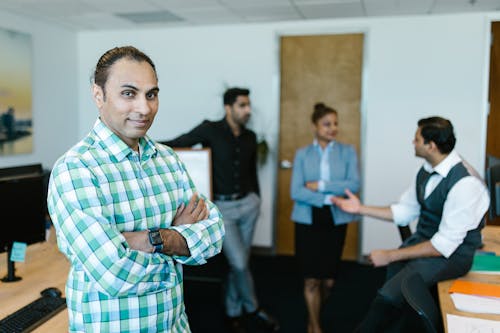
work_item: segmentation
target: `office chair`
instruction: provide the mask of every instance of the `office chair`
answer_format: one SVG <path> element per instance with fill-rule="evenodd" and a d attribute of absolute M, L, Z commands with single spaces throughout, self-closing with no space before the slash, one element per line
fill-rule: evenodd
<path fill-rule="evenodd" d="M 500 163 L 489 166 L 486 171 L 486 180 L 490 196 L 489 219 L 492 220 L 500 216 Z"/>
<path fill-rule="evenodd" d="M 439 309 L 429 289 L 421 277 L 417 272 L 405 278 L 402 282 L 402 292 L 405 299 L 409 306 L 416 312 L 422 323 L 426 333 L 439 333 L 444 332 Z"/>

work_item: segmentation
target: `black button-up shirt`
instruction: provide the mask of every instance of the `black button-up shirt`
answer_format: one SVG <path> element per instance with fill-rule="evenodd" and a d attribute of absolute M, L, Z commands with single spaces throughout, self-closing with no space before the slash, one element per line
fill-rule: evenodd
<path fill-rule="evenodd" d="M 169 141 L 160 142 L 172 147 L 190 147 L 199 143 L 204 147 L 209 147 L 212 152 L 212 162 L 214 195 L 243 194 L 250 192 L 260 193 L 257 176 L 257 144 L 255 132 L 243 127 L 239 136 L 235 137 L 225 118 L 219 121 L 210 121 L 206 120 L 189 132 Z"/>

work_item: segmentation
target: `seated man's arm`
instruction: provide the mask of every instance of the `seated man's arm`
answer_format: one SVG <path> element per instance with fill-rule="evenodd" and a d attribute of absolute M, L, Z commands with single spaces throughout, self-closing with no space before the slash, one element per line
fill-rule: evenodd
<path fill-rule="evenodd" d="M 393 221 L 393 215 L 390 207 L 378 206 L 367 206 L 362 204 L 357 196 L 352 193 L 349 189 L 344 190 L 348 198 L 334 197 L 331 199 L 333 204 L 337 205 L 341 209 L 346 212 L 354 214 L 359 214 L 367 216 L 373 217 L 384 220 Z"/>
<path fill-rule="evenodd" d="M 442 217 L 438 231 L 430 240 L 411 246 L 399 249 L 385 250 L 374 250 L 370 255 L 370 259 L 375 266 L 384 266 L 392 262 L 417 258 L 439 256 L 450 257 L 466 237 L 467 232 L 478 227 L 489 205 L 489 197 L 485 187 L 476 177 L 466 177 L 455 184 L 448 194 L 447 199 L 444 205 Z"/>
<path fill-rule="evenodd" d="M 393 262 L 406 260 L 424 257 L 433 257 L 443 255 L 437 250 L 436 250 L 430 241 L 425 241 L 418 244 L 411 246 L 402 248 L 385 250 L 386 249 L 374 250 L 370 253 L 369 259 L 372 264 L 376 267 L 385 266 Z"/>

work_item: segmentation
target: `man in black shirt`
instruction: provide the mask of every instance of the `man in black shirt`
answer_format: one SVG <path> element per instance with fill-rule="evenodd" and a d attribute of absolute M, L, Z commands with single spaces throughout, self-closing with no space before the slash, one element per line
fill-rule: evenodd
<path fill-rule="evenodd" d="M 198 144 L 211 148 L 214 192 L 214 202 L 222 213 L 226 232 L 223 247 L 223 252 L 229 264 L 229 271 L 225 288 L 225 306 L 229 325 L 233 332 L 245 332 L 242 320 L 244 312 L 257 320 L 270 330 L 275 331 L 279 329 L 278 322 L 258 306 L 249 265 L 250 250 L 256 222 L 260 212 L 260 206 L 259 187 L 257 175 L 257 143 L 255 133 L 245 127 L 251 115 L 251 109 L 248 89 L 230 88 L 225 92 L 223 97 L 225 116 L 221 121 L 210 121 L 206 120 L 189 132 L 169 141 L 161 142 L 172 147 L 188 147 Z"/>

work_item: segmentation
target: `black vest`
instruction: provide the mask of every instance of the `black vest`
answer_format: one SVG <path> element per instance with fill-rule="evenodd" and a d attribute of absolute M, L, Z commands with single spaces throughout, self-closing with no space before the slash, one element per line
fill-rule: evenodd
<path fill-rule="evenodd" d="M 458 181 L 470 174 L 461 161 L 451 168 L 447 176 L 441 180 L 441 181 L 428 197 L 424 200 L 425 186 L 429 177 L 429 173 L 425 171 L 423 167 L 418 172 L 416 180 L 416 191 L 417 199 L 421 207 L 420 215 L 417 226 L 416 233 L 420 239 L 425 239 L 429 240 L 438 230 L 441 220 L 444 204 L 451 189 Z M 484 217 L 477 228 L 469 231 L 468 232 L 463 242 L 454 253 L 464 255 L 473 255 L 474 251 L 481 245 L 482 241 L 480 232 L 484 225 Z"/>

